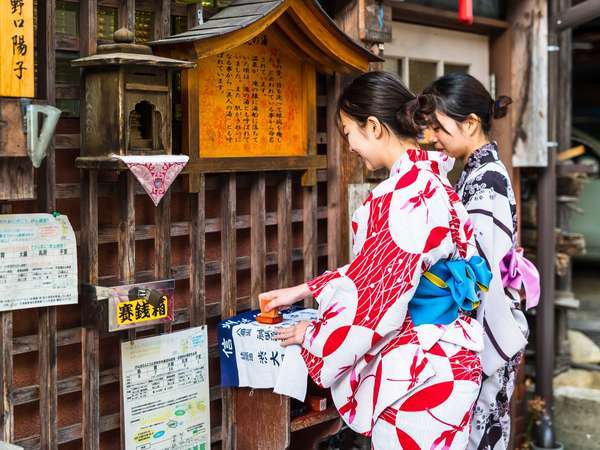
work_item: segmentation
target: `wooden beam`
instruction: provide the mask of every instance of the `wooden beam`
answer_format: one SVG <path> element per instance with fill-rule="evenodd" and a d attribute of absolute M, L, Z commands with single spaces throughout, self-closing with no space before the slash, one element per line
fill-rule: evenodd
<path fill-rule="evenodd" d="M 319 155 L 306 155 L 308 156 L 290 157 L 268 157 L 246 158 L 242 157 L 222 158 L 202 158 L 197 161 L 191 162 L 184 168 L 184 173 L 228 173 L 237 172 L 270 171 L 280 171 L 316 169 L 322 169 L 327 166 L 326 157 Z"/>
<path fill-rule="evenodd" d="M 264 173 L 259 173 L 251 185 L 250 212 L 251 248 L 251 301 L 252 309 L 259 309 L 258 295 L 265 290 L 266 246 L 265 228 L 266 222 L 265 191 L 266 181 Z"/>
<path fill-rule="evenodd" d="M 81 341 L 82 373 L 82 442 L 84 450 L 99 450 L 100 421 L 99 400 L 99 332 L 95 327 L 96 323 L 88 323 L 89 315 L 83 307 L 82 312 L 82 318 L 83 324 Z M 98 187 L 97 170 L 82 171 L 81 181 L 82 185 L 81 209 L 82 235 L 85 243 L 81 248 L 81 256 L 82 280 L 92 284 L 98 284 Z M 80 55 L 85 56 L 96 53 L 97 37 L 97 0 L 80 0 Z M 80 131 L 85 126 L 87 114 L 85 89 L 81 89 L 81 102 Z"/>
<path fill-rule="evenodd" d="M 135 216 L 135 184 L 137 183 L 133 174 L 129 172 L 123 172 L 119 174 L 119 194 L 118 194 L 120 206 L 119 213 L 118 238 L 118 258 L 119 280 L 124 284 L 128 284 L 134 282 L 135 266 L 135 237 L 136 233 Z"/>
<path fill-rule="evenodd" d="M 508 24 L 506 21 L 478 16 L 474 17 L 473 25 L 466 25 L 459 22 L 456 12 L 442 10 L 438 8 L 407 3 L 402 0 L 386 0 L 386 3 L 392 6 L 392 17 L 393 21 L 399 21 L 444 28 L 473 33 L 488 35 L 492 35 L 500 33 L 508 28 Z"/>
<path fill-rule="evenodd" d="M 171 267 L 171 279 L 180 280 L 190 279 L 190 265 L 176 265 Z M 221 260 L 206 261 L 205 272 L 206 277 L 221 274 L 220 268 Z M 135 277 L 136 281 L 140 282 L 151 281 L 155 281 L 154 270 L 142 270 L 136 272 Z M 236 270 L 249 270 L 251 266 L 250 256 L 238 256 L 236 259 Z M 117 277 L 113 275 L 101 276 L 99 280 L 103 285 L 119 285 Z M 276 265 L 278 258 L 277 252 L 267 252 L 266 265 L 269 266 Z M 292 261 L 303 261 L 302 248 L 292 248 Z M 320 252 L 323 247 L 319 246 L 319 256 L 325 256 L 326 252 Z"/>
<path fill-rule="evenodd" d="M 124 27 L 128 29 L 133 32 L 135 32 L 135 0 L 120 0 L 120 4 L 119 8 L 118 17 L 119 26 L 120 28 Z"/>
<path fill-rule="evenodd" d="M 323 169 L 327 167 L 327 158 L 322 155 L 306 155 L 308 156 L 288 157 L 264 157 L 248 158 L 244 157 L 208 158 L 201 158 L 196 161 L 192 160 L 187 164 L 182 173 L 187 174 L 216 173 L 253 172 L 270 171 L 304 171 L 312 169 Z M 120 160 L 115 158 L 101 157 L 77 157 L 75 163 L 76 167 L 83 169 L 110 170 L 128 170 L 126 165 Z"/>
<path fill-rule="evenodd" d="M 222 223 L 221 238 L 221 292 L 222 302 L 221 317 L 224 319 L 235 315 L 237 310 L 236 299 L 237 286 L 236 281 L 236 239 L 235 222 L 236 200 L 236 174 L 227 174 L 222 177 L 223 184 L 221 194 L 221 219 Z M 222 450 L 236 450 L 235 403 L 235 390 L 231 388 L 222 388 L 222 407 L 221 424 L 223 432 L 222 439 Z"/>
<path fill-rule="evenodd" d="M 135 217 L 135 191 L 136 181 L 134 175 L 128 171 L 118 173 L 118 179 L 119 189 L 117 194 L 119 205 L 118 254 L 118 276 L 119 284 L 129 284 L 134 282 L 135 278 L 135 234 L 136 230 Z M 119 340 L 120 344 L 126 341 L 135 340 L 137 330 L 134 328 L 119 334 Z M 124 447 L 124 433 L 121 429 L 121 447 Z M 123 411 L 123 398 L 120 394 L 120 410 Z M 103 322 L 102 318 L 96 321 L 96 327 Z M 85 299 L 86 303 L 95 303 L 92 299 Z M 122 366 L 121 356 L 119 351 L 119 367 Z M 100 374 L 98 374 L 98 388 L 100 388 Z M 95 296 L 99 296 L 98 291 Z M 119 381 L 120 379 L 120 369 L 119 371 Z M 100 329 L 96 328 L 99 333 Z"/>
<path fill-rule="evenodd" d="M 39 381 L 40 389 L 40 396 L 39 407 L 41 431 L 40 432 L 40 441 L 43 448 L 53 450 L 58 449 L 57 434 L 57 425 L 58 421 L 57 412 L 57 316 L 56 307 L 39 308 L 38 314 L 39 340 L 38 366 L 40 373 Z"/>
<path fill-rule="evenodd" d="M 168 190 L 155 210 L 156 235 L 155 236 L 155 277 L 158 279 L 170 278 L 171 254 L 171 242 L 170 235 L 171 223 L 170 219 L 171 201 L 171 196 Z"/>
<path fill-rule="evenodd" d="M 13 388 L 13 322 L 12 312 L 9 311 L 0 313 L 0 441 L 13 442 L 14 434 L 14 411 L 12 398 Z"/>
<path fill-rule="evenodd" d="M 57 183 L 57 199 L 78 199 L 80 196 L 81 188 L 79 183 Z M 101 182 L 98 186 L 98 194 L 101 196 L 110 196 L 117 192 L 118 186 L 113 182 Z M 240 173 L 238 176 L 237 186 L 241 188 L 250 188 L 252 179 L 255 175 L 251 173 Z M 317 171 L 317 182 L 327 182 L 327 175 L 325 169 L 321 169 Z M 184 183 L 177 182 L 169 189 L 174 193 L 184 192 Z M 216 189 L 216 179 L 209 178 L 206 182 L 206 190 L 209 191 Z M 146 194 L 141 185 L 136 188 L 136 194 Z M 267 180 L 268 187 L 272 180 Z"/>
<path fill-rule="evenodd" d="M 156 225 L 155 229 L 156 233 L 154 241 L 155 271 L 154 272 L 155 279 L 165 279 L 171 277 L 171 240 L 170 236 L 171 222 L 171 192 L 167 191 L 159 204 L 155 209 L 155 219 Z M 159 333 L 171 333 L 171 322 L 167 322 L 157 327 Z"/>
<path fill-rule="evenodd" d="M 304 280 L 309 281 L 317 275 L 318 266 L 317 263 L 317 198 L 317 185 L 309 187 L 304 187 L 302 191 L 303 199 L 303 251 L 304 273 Z M 304 306 L 309 307 L 313 306 L 313 299 L 309 297 L 305 299 Z"/>
<path fill-rule="evenodd" d="M 191 326 L 198 326 L 206 323 L 206 310 L 205 304 L 206 300 L 205 279 L 206 237 L 206 222 L 205 205 L 206 207 L 205 175 L 200 175 L 198 181 L 198 192 L 190 195 L 192 219 L 190 234 L 190 245 L 191 249 L 190 262 L 190 303 L 190 322 Z"/>
<path fill-rule="evenodd" d="M 250 449 L 273 450 L 288 449 L 290 442 L 290 398 L 276 394 L 268 389 L 259 389 L 239 388 L 236 393 L 237 400 L 236 405 L 236 423 L 238 431 L 237 443 L 238 449 Z M 315 447 L 302 447 L 306 449 Z"/>
<path fill-rule="evenodd" d="M 561 32 L 589 22 L 600 16 L 600 2 L 597 0 L 586 0 L 574 6 L 569 7 L 560 13 L 558 17 L 554 19 L 554 24 L 557 32 Z"/>
<path fill-rule="evenodd" d="M 553 385 L 555 358 L 555 312 L 554 308 L 555 290 L 555 245 L 547 245 L 555 242 L 556 210 L 556 155 L 555 151 L 548 151 L 548 166 L 541 170 L 538 177 L 537 189 L 538 203 L 538 224 L 536 264 L 540 273 L 541 300 L 536 312 L 536 393 L 545 400 L 547 410 L 552 412 L 553 398 Z M 559 122 L 559 110 L 563 107 L 560 103 L 560 55 L 556 52 L 550 52 L 548 56 L 548 96 L 549 100 L 548 117 L 548 141 L 557 141 L 559 134 L 559 128 L 564 125 Z M 564 0 L 559 0 L 551 4 L 550 16 L 551 21 L 556 19 L 564 8 Z M 560 39 L 556 32 L 549 30 L 548 37 L 548 45 L 560 45 Z"/>
<path fill-rule="evenodd" d="M 79 44 L 80 56 L 88 56 L 96 53 L 97 43 L 97 0 L 80 0 L 80 29 Z M 85 106 L 83 102 L 81 106 Z"/>
<path fill-rule="evenodd" d="M 56 307 L 38 308 L 38 357 L 40 396 L 39 405 L 40 427 L 40 443 L 43 448 L 50 450 L 58 449 L 57 434 L 57 316 Z M 55 84 L 56 66 L 55 14 L 56 10 L 56 0 L 48 0 L 44 2 L 38 2 L 38 23 L 43 23 L 44 34 L 40 38 L 40 49 L 41 63 L 40 70 L 42 87 L 48 104 L 54 105 L 56 98 L 56 88 Z M 39 211 L 50 213 L 56 209 L 56 161 L 54 143 L 54 138 L 48 147 L 46 157 L 37 173 L 37 200 Z"/>
<path fill-rule="evenodd" d="M 89 323 L 89 315 L 84 310 L 82 319 L 83 325 L 81 332 L 82 382 L 82 403 L 83 415 L 82 422 L 83 450 L 99 450 L 100 419 L 99 404 L 99 332 L 94 323 Z M 98 219 L 97 172 L 93 170 L 84 170 L 81 177 L 82 181 L 81 213 L 82 227 L 81 265 L 82 271 L 82 281 L 95 285 L 98 281 Z"/>
<path fill-rule="evenodd" d="M 42 21 L 45 30 L 44 37 L 39 39 L 44 46 L 40 49 L 41 63 L 41 70 L 40 71 L 42 84 L 41 88 L 48 104 L 55 105 L 55 85 L 56 63 L 55 28 L 55 0 L 47 0 L 39 9 L 40 16 L 38 20 Z M 38 193 L 37 191 L 38 205 L 41 211 L 50 212 L 56 209 L 56 200 L 55 196 L 56 176 L 54 144 L 51 140 L 46 157 L 37 173 Z"/>
<path fill-rule="evenodd" d="M 58 441 L 60 445 L 82 439 L 82 425 L 77 423 L 63 427 L 58 430 Z M 101 432 L 105 432 L 119 429 L 120 423 L 120 417 L 119 413 L 115 413 L 100 417 L 100 428 Z M 18 445 L 29 450 L 46 450 L 40 446 L 40 441 L 39 436 L 31 436 L 16 441 L 16 445 Z M 211 443 L 215 443 L 221 440 L 221 427 L 214 427 L 211 431 Z"/>
<path fill-rule="evenodd" d="M 277 188 L 277 218 L 278 226 L 277 230 L 278 246 L 278 286 L 281 288 L 290 287 L 292 266 L 291 262 L 292 232 L 291 220 L 292 198 L 292 180 L 291 175 L 288 171 L 284 176 Z"/>
<path fill-rule="evenodd" d="M 154 10 L 155 14 L 154 19 L 154 39 L 156 40 L 164 38 L 169 36 L 171 29 L 171 0 L 154 0 Z"/>
<path fill-rule="evenodd" d="M 328 268 L 332 269 L 338 268 L 340 259 L 339 256 L 341 249 L 341 226 L 344 226 L 340 223 L 342 203 L 341 205 L 341 157 L 342 145 L 341 138 L 339 133 L 332 132 L 337 127 L 335 114 L 338 97 L 341 91 L 341 75 L 336 73 L 333 77 L 328 77 L 327 86 L 327 128 L 328 132 L 327 149 L 327 164 L 328 168 L 327 189 L 328 216 L 327 221 Z"/>
<path fill-rule="evenodd" d="M 187 28 L 188 30 L 195 27 L 199 25 L 200 23 L 198 19 L 202 13 L 202 8 L 198 3 L 187 4 Z"/>

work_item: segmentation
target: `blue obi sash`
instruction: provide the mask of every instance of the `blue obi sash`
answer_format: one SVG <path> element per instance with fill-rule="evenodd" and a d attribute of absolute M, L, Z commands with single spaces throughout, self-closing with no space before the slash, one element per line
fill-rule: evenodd
<path fill-rule="evenodd" d="M 446 325 L 457 319 L 459 310 L 471 311 L 478 307 L 480 302 L 477 294 L 481 291 L 487 292 L 492 275 L 484 259 L 478 256 L 474 256 L 469 260 L 440 260 L 426 272 L 422 276 L 414 296 L 408 305 L 408 310 L 415 326 L 426 324 L 437 324 Z"/>

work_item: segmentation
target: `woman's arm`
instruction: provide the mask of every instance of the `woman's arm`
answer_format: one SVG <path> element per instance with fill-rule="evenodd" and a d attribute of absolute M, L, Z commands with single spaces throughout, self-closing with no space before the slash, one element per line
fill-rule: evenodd
<path fill-rule="evenodd" d="M 312 293 L 308 287 L 307 283 L 303 283 L 303 284 L 288 288 L 274 290 L 259 294 L 259 300 L 265 301 L 269 301 L 265 307 L 266 313 L 273 309 L 291 305 L 301 300 Z"/>

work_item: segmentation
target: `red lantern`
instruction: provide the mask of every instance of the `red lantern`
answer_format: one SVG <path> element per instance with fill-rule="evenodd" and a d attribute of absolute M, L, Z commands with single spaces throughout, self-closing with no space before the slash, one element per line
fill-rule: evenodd
<path fill-rule="evenodd" d="M 458 13 L 458 18 L 459 22 L 469 25 L 473 24 L 473 0 L 459 0 Z"/>

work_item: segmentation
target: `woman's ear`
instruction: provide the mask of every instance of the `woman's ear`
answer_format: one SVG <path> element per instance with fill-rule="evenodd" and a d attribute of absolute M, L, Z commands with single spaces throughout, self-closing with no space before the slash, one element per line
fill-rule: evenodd
<path fill-rule="evenodd" d="M 478 133 L 481 127 L 481 121 L 479 117 L 475 114 L 471 113 L 463 123 L 464 131 L 466 131 L 469 136 L 473 136 Z"/>
<path fill-rule="evenodd" d="M 373 136 L 375 139 L 379 139 L 383 133 L 383 128 L 382 124 L 379 119 L 373 116 L 368 116 L 365 128 L 368 134 Z"/>

